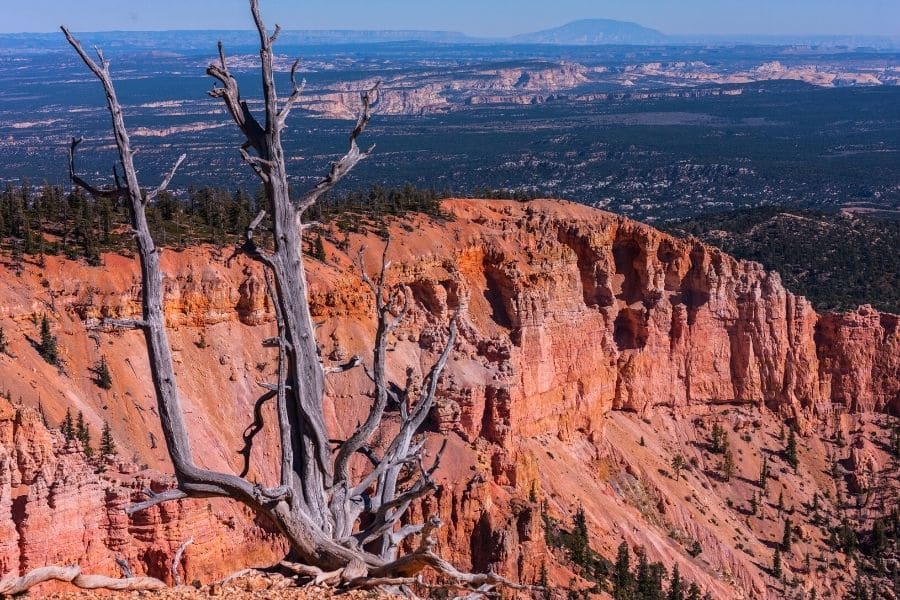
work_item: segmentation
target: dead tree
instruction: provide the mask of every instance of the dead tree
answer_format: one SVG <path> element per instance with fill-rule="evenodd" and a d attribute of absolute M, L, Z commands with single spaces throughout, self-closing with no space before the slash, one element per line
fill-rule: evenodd
<path fill-rule="evenodd" d="M 153 242 L 144 209 L 169 184 L 183 156 L 158 187 L 146 192 L 139 185 L 132 147 L 106 59 L 98 49 L 95 61 L 64 27 L 67 40 L 104 87 L 122 173 L 111 190 L 95 187 L 76 175 L 75 158 L 78 140 L 71 143 L 69 166 L 72 181 L 92 194 L 123 197 L 129 207 L 141 266 L 143 314 L 140 320 L 107 322 L 109 326 L 137 328 L 144 333 L 163 434 L 178 486 L 162 493 L 147 492 L 148 499 L 128 508 L 129 515 L 166 501 L 187 498 L 223 497 L 242 502 L 274 522 L 289 541 L 298 569 L 317 579 L 334 580 L 352 587 L 363 587 L 365 582 L 409 582 L 428 567 L 459 584 L 475 589 L 484 585 L 513 584 L 496 575 L 473 575 L 459 572 L 434 552 L 434 533 L 441 523 L 436 516 L 423 523 L 405 522 L 411 504 L 435 491 L 434 477 L 443 448 L 429 461 L 420 430 L 433 404 L 439 378 L 451 354 L 457 335 L 456 318 L 451 320 L 444 349 L 418 385 L 397 385 L 386 376 L 388 338 L 402 321 L 413 300 L 409 291 L 388 286 L 386 251 L 377 277 L 362 276 L 375 298 L 377 325 L 372 359 L 365 369 L 374 387 L 374 398 L 366 420 L 345 440 L 334 443 L 326 428 L 323 409 L 325 373 L 342 369 L 325 368 L 320 358 L 309 306 L 302 245 L 305 212 L 373 151 L 360 149 L 357 142 L 369 123 L 375 88 L 362 94 L 362 109 L 350 136 L 349 150 L 309 192 L 295 200 L 290 195 L 282 137 L 289 114 L 301 99 L 304 84 L 297 81 L 297 61 L 291 69 L 291 94 L 279 100 L 273 66 L 273 47 L 281 28 L 269 33 L 260 16 L 258 0 L 250 0 L 251 13 L 259 36 L 265 119 L 259 121 L 242 98 L 220 42 L 217 61 L 206 72 L 217 81 L 209 95 L 220 99 L 244 138 L 239 153 L 264 186 L 268 205 L 249 225 L 241 250 L 263 266 L 273 303 L 278 335 L 270 344 L 278 347 L 278 381 L 264 386 L 276 401 L 280 442 L 280 481 L 266 486 L 233 474 L 202 468 L 193 459 L 164 319 L 160 250 Z M 379 457 L 369 446 L 391 400 L 400 407 L 398 431 Z M 254 237 L 268 213 L 272 249 L 260 248 Z M 351 461 L 357 454 L 366 454 L 371 466 L 363 476 L 352 476 Z M 414 534 L 421 536 L 415 550 L 400 557 L 401 543 Z"/>
<path fill-rule="evenodd" d="M 49 566 L 35 569 L 20 577 L 12 576 L 0 578 L 0 597 L 11 597 L 25 593 L 33 586 L 50 581 L 56 581 L 67 582 L 79 588 L 88 590 L 97 589 L 104 589 L 122 591 L 133 591 L 158 590 L 166 587 L 165 583 L 157 579 L 148 577 L 128 577 L 121 579 L 117 579 L 104 576 L 82 574 L 79 566 Z"/>

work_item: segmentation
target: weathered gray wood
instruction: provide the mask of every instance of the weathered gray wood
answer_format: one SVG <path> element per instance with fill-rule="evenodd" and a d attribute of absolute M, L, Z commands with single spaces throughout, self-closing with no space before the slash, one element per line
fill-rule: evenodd
<path fill-rule="evenodd" d="M 157 579 L 148 577 L 131 577 L 120 579 L 103 576 L 82 574 L 80 568 L 76 565 L 69 566 L 48 566 L 35 569 L 20 577 L 11 576 L 0 579 L 0 596 L 14 596 L 25 593 L 31 588 L 38 584 L 50 581 L 56 581 L 67 582 L 82 589 L 103 589 L 123 591 L 158 590 L 166 587 L 165 583 Z"/>
<path fill-rule="evenodd" d="M 180 545 L 173 557 L 171 568 L 174 585 L 182 585 L 183 581 L 181 575 L 181 571 L 180 564 L 187 547 L 193 543 L 193 538 L 189 538 Z"/>
<path fill-rule="evenodd" d="M 388 338 L 402 322 L 414 301 L 409 288 L 388 286 L 388 245 L 383 252 L 380 272 L 373 282 L 360 262 L 363 279 L 375 298 L 377 326 L 371 368 L 358 356 L 344 366 L 325 368 L 319 355 L 314 324 L 310 312 L 302 246 L 304 212 L 341 181 L 374 147 L 362 152 L 357 143 L 369 123 L 377 86 L 362 94 L 362 108 L 350 136 L 348 153 L 332 164 L 326 176 L 296 202 L 291 197 L 281 136 L 291 109 L 300 101 L 304 85 L 296 80 L 297 61 L 291 69 L 291 96 L 279 102 L 274 76 L 273 47 L 281 28 L 269 34 L 262 20 L 258 0 L 248 0 L 259 37 L 265 118 L 257 119 L 241 96 L 238 83 L 229 71 L 223 45 L 218 46 L 219 59 L 206 70 L 219 84 L 209 94 L 222 100 L 226 110 L 245 138 L 239 153 L 262 182 L 268 204 L 249 225 L 241 251 L 261 263 L 273 305 L 278 334 L 263 345 L 278 348 L 277 382 L 260 384 L 276 397 L 281 450 L 279 486 L 269 487 L 247 481 L 242 476 L 200 468 L 193 460 L 163 314 L 163 282 L 159 254 L 146 221 L 145 206 L 167 188 L 184 157 L 180 157 L 159 186 L 145 193 L 139 184 L 131 144 L 106 60 L 98 50 L 98 62 L 91 58 L 65 27 L 64 36 L 104 87 L 123 176 L 115 175 L 115 188 L 98 189 L 76 175 L 75 160 L 78 139 L 71 142 L 69 168 L 72 182 L 97 196 L 117 195 L 129 204 L 142 275 L 142 319 L 105 322 L 106 327 L 134 327 L 144 332 L 161 425 L 177 481 L 176 489 L 147 493 L 148 498 L 126 509 L 129 514 L 175 499 L 220 496 L 243 502 L 272 520 L 286 536 L 296 557 L 309 566 L 306 572 L 317 582 L 352 587 L 366 587 L 371 575 L 378 583 L 405 582 L 423 568 L 433 568 L 470 588 L 506 581 L 494 576 L 475 576 L 458 572 L 434 554 L 432 537 L 439 519 L 420 524 L 404 522 L 411 503 L 431 493 L 437 486 L 433 478 L 447 441 L 427 468 L 425 444 L 419 433 L 433 405 L 439 379 L 453 351 L 458 330 L 456 317 L 451 320 L 446 346 L 419 386 L 399 387 L 387 377 Z M 364 422 L 333 450 L 324 419 L 325 374 L 343 372 L 361 364 L 375 386 L 375 399 Z M 391 400 L 400 403 L 401 426 L 381 458 L 368 446 Z M 353 480 L 349 462 L 359 452 L 372 462 L 369 472 Z M 253 236 L 268 215 L 272 249 L 259 248 Z M 411 535 L 422 535 L 421 547 L 412 554 L 398 558 L 400 544 Z M 172 574 L 178 580 L 177 565 L 186 544 L 176 552 Z"/>

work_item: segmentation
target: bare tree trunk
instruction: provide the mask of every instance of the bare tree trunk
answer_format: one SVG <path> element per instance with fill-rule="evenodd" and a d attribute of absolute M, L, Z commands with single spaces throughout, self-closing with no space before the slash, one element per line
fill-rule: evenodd
<path fill-rule="evenodd" d="M 166 587 L 165 583 L 157 579 L 146 577 L 131 577 L 123 579 L 117 579 L 103 576 L 82 574 L 78 565 L 72 566 L 49 566 L 35 569 L 20 577 L 7 577 L 0 580 L 0 596 L 15 596 L 26 592 L 36 585 L 50 581 L 66 582 L 83 589 L 104 589 L 124 591 L 155 590 L 161 589 Z"/>
<path fill-rule="evenodd" d="M 280 481 L 271 487 L 254 484 L 237 475 L 201 468 L 193 460 L 164 320 L 162 275 L 159 254 L 146 221 L 145 206 L 168 186 L 184 155 L 157 188 L 146 193 L 140 188 L 128 134 L 106 60 L 98 49 L 98 62 L 91 58 L 67 29 L 62 28 L 67 40 L 104 87 L 123 175 L 112 190 L 96 188 L 76 175 L 75 154 L 79 141 L 71 141 L 69 164 L 71 181 L 96 195 L 124 198 L 130 207 L 142 275 L 143 319 L 105 322 L 109 326 L 139 328 L 144 332 L 162 429 L 177 481 L 177 488 L 160 493 L 147 492 L 148 499 L 126 509 L 130 514 L 173 499 L 219 496 L 242 502 L 271 519 L 289 540 L 294 555 L 319 577 L 361 587 L 371 571 L 386 582 L 398 574 L 408 578 L 429 567 L 473 589 L 486 584 L 513 584 L 496 575 L 478 576 L 461 573 L 433 553 L 433 533 L 440 524 L 439 518 L 420 524 L 403 523 L 412 503 L 437 489 L 433 477 L 444 447 L 426 467 L 425 444 L 419 432 L 433 405 L 440 376 L 452 352 L 457 334 L 457 320 L 452 318 L 445 347 L 418 387 L 407 380 L 405 388 L 387 380 L 387 341 L 414 302 L 409 289 L 388 287 L 388 247 L 384 250 L 380 272 L 373 282 L 360 259 L 361 272 L 376 301 L 377 330 L 371 365 L 364 368 L 375 388 L 375 400 L 364 423 L 333 450 L 323 414 L 325 368 L 320 358 L 308 301 L 308 288 L 302 255 L 303 214 L 373 151 L 360 151 L 357 141 L 368 125 L 375 89 L 362 93 L 362 109 L 350 137 L 350 149 L 309 192 L 298 199 L 291 199 L 281 135 L 291 110 L 301 98 L 304 85 L 296 80 L 297 61 L 291 71 L 292 92 L 280 103 L 275 84 L 272 47 L 281 29 L 269 34 L 260 16 L 258 0 L 248 0 L 259 36 L 265 119 L 260 123 L 241 98 L 237 82 L 229 71 L 223 47 L 219 44 L 219 59 L 206 70 L 220 84 L 209 93 L 222 100 L 233 121 L 246 138 L 239 152 L 261 181 L 266 192 L 273 246 L 271 251 L 258 247 L 253 237 L 268 213 L 262 211 L 248 227 L 242 251 L 263 265 L 278 324 L 278 382 L 264 386 L 276 395 L 281 444 Z M 389 399 L 400 405 L 399 431 L 380 458 L 367 447 L 383 418 Z M 349 463 L 356 453 L 364 453 L 373 461 L 370 471 L 353 481 Z M 415 534 L 423 537 L 417 551 L 398 558 L 401 542 Z M 362 361 L 356 360 L 344 367 L 327 369 L 338 373 Z"/>

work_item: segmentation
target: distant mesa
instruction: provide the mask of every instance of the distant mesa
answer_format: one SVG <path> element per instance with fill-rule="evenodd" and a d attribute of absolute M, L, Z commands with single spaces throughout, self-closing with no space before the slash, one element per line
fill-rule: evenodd
<path fill-rule="evenodd" d="M 604 19 L 585 19 L 575 21 L 559 27 L 515 36 L 509 39 L 515 43 L 586 45 L 623 44 L 648 45 L 666 43 L 667 36 L 659 31 L 644 27 L 636 23 Z"/>

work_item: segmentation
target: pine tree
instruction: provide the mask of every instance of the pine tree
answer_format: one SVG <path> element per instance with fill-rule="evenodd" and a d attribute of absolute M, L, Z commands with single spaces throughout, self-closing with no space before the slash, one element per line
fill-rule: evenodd
<path fill-rule="evenodd" d="M 779 516 L 780 516 L 783 511 L 784 507 L 783 489 L 779 491 L 779 495 L 776 508 L 777 508 L 777 512 Z"/>
<path fill-rule="evenodd" d="M 876 519 L 873 525 L 871 539 L 871 547 L 873 551 L 880 554 L 888 547 L 889 540 L 887 534 L 884 521 L 883 519 Z"/>
<path fill-rule="evenodd" d="M 635 592 L 636 598 L 644 599 L 653 597 L 653 583 L 646 554 L 643 548 L 638 551 L 638 563 L 635 578 Z"/>
<path fill-rule="evenodd" d="M 62 425 L 61 430 L 64 436 L 67 441 L 75 439 L 76 435 L 76 431 L 70 409 L 67 408 L 65 417 Z"/>
<path fill-rule="evenodd" d="M 39 353 L 44 359 L 48 363 L 52 365 L 58 365 L 59 361 L 57 339 L 52 333 L 48 317 L 44 314 L 41 321 L 40 340 L 38 348 Z"/>
<path fill-rule="evenodd" d="M 86 456 L 91 457 L 93 456 L 93 450 L 90 444 L 91 440 L 91 436 L 89 428 L 84 419 L 83 413 L 79 410 L 76 423 L 75 431 L 77 439 L 81 441 L 83 450 Z"/>
<path fill-rule="evenodd" d="M 101 389 L 108 390 L 112 388 L 112 379 L 105 357 L 102 357 L 95 368 L 95 382 Z"/>
<path fill-rule="evenodd" d="M 789 431 L 787 443 L 785 449 L 785 458 L 789 465 L 795 470 L 797 469 L 799 462 L 798 456 L 796 434 L 793 427 Z"/>
<path fill-rule="evenodd" d="M 701 594 L 699 586 L 695 582 L 691 582 L 689 587 L 687 596 L 687 600 L 701 600 Z"/>
<path fill-rule="evenodd" d="M 539 585 L 543 591 L 543 596 L 545 600 L 550 600 L 551 596 L 551 593 L 549 584 L 548 573 L 545 561 L 542 560 L 540 572 L 539 577 Z"/>
<path fill-rule="evenodd" d="M 583 507 L 579 507 L 574 517 L 573 522 L 572 540 L 570 547 L 572 561 L 576 564 L 583 566 L 588 562 L 589 554 L 589 542 L 586 518 Z"/>
<path fill-rule="evenodd" d="M 312 257 L 322 262 L 326 262 L 326 253 L 321 235 L 315 237 L 313 242 Z"/>
<path fill-rule="evenodd" d="M 849 600 L 869 600 L 870 596 L 868 590 L 861 577 L 859 568 L 858 570 L 852 587 L 845 598 Z"/>
<path fill-rule="evenodd" d="M 8 347 L 8 341 L 6 337 L 4 329 L 0 326 L 0 354 L 4 354 L 7 353 Z"/>
<path fill-rule="evenodd" d="M 756 515 L 758 511 L 758 500 L 757 496 L 756 491 L 753 491 L 750 502 L 750 509 L 751 515 Z"/>
<path fill-rule="evenodd" d="M 664 566 L 660 563 L 649 563 L 645 551 L 642 547 L 637 553 L 638 557 L 638 563 L 634 579 L 634 588 L 632 598 L 635 600 L 664 600 L 665 596 L 663 588 L 663 581 L 666 576 L 666 571 Z"/>
<path fill-rule="evenodd" d="M 117 449 L 111 434 L 111 429 L 108 422 L 104 422 L 99 449 L 100 457 L 114 456 L 117 455 Z"/>
<path fill-rule="evenodd" d="M 726 446 L 723 458 L 723 463 L 722 467 L 724 480 L 729 482 L 734 473 L 734 460 L 732 451 Z"/>
<path fill-rule="evenodd" d="M 710 450 L 714 453 L 721 453 L 723 449 L 724 430 L 717 421 L 713 425 L 710 437 Z"/>
<path fill-rule="evenodd" d="M 895 425 L 892 429 L 891 433 L 890 444 L 891 452 L 894 457 L 900 457 L 900 425 Z"/>
<path fill-rule="evenodd" d="M 676 481 L 680 480 L 680 474 L 685 465 L 685 460 L 681 454 L 676 454 L 673 458 L 671 462 L 671 467 L 675 472 L 675 479 Z"/>
<path fill-rule="evenodd" d="M 624 540 L 618 547 L 616 561 L 614 565 L 613 578 L 613 597 L 617 600 L 628 600 L 631 584 L 631 579 L 629 549 L 627 544 Z"/>
<path fill-rule="evenodd" d="M 677 562 L 672 569 L 672 575 L 671 575 L 669 591 L 667 596 L 667 600 L 684 600 L 684 591 Z"/>
<path fill-rule="evenodd" d="M 776 547 L 773 557 L 772 570 L 773 576 L 779 579 L 782 575 L 781 552 L 780 547 Z"/>
<path fill-rule="evenodd" d="M 784 519 L 784 528 L 782 541 L 781 545 L 781 549 L 785 552 L 789 553 L 791 551 L 792 535 L 792 525 L 790 519 Z"/>
<path fill-rule="evenodd" d="M 764 491 L 766 490 L 767 486 L 767 482 L 769 474 L 768 465 L 768 456 L 764 455 L 760 471 L 758 482 L 759 487 Z"/>
<path fill-rule="evenodd" d="M 785 427 L 783 422 L 782 421 L 780 428 L 778 436 L 779 441 L 784 441 L 785 437 Z"/>

